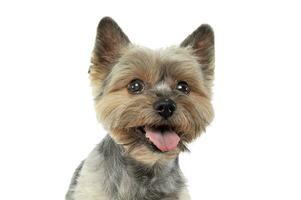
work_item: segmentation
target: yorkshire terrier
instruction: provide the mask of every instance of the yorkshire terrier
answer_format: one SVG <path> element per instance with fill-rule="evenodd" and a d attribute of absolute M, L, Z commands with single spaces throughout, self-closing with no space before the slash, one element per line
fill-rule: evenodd
<path fill-rule="evenodd" d="M 199 136 L 213 119 L 213 109 L 211 103 L 211 89 L 214 76 L 214 36 L 212 28 L 208 25 L 201 25 L 179 45 L 158 50 L 153 50 L 132 44 L 128 38 L 114 20 L 106 16 L 100 22 L 97 29 L 97 34 L 89 71 L 94 98 L 97 117 L 109 134 L 101 141 L 75 171 L 69 190 L 66 196 L 66 200 L 186 200 L 190 199 L 183 175 L 179 167 L 178 160 L 179 153 L 188 150 L 187 145 Z"/>

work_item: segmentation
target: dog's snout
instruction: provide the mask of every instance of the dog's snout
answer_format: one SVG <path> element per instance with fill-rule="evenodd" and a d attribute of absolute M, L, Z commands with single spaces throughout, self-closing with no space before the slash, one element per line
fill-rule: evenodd
<path fill-rule="evenodd" d="M 154 106 L 154 108 L 162 117 L 166 119 L 172 116 L 173 113 L 176 109 L 176 103 L 172 100 L 168 98 L 164 98 L 155 102 L 153 106 Z"/>

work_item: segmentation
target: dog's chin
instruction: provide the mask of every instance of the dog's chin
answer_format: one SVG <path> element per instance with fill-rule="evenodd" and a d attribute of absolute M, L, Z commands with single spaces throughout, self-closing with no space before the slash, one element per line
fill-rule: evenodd
<path fill-rule="evenodd" d="M 124 153 L 137 161 L 141 162 L 145 164 L 152 165 L 156 163 L 167 163 L 171 160 L 176 158 L 180 152 L 189 151 L 186 145 L 189 142 L 186 142 L 184 132 L 179 127 L 167 125 L 165 124 L 155 125 L 140 125 L 128 128 L 110 130 L 111 136 L 117 144 L 122 145 L 125 151 Z"/>
<path fill-rule="evenodd" d="M 152 165 L 156 163 L 162 163 L 160 164 L 168 163 L 172 159 L 176 158 L 179 154 L 185 145 L 183 145 L 181 140 L 180 135 L 173 131 L 172 127 L 164 125 L 158 126 L 141 125 L 143 126 L 132 127 L 129 131 L 128 129 L 127 135 L 130 135 L 131 140 L 127 143 L 122 143 L 129 156 L 136 160 L 148 165 Z M 163 143 L 168 141 L 168 144 Z"/>
<path fill-rule="evenodd" d="M 177 157 L 180 152 L 189 151 L 186 146 L 187 142 L 186 143 L 184 131 L 178 127 L 161 123 L 163 124 L 155 124 L 140 125 L 128 128 L 126 128 L 111 130 L 111 136 L 115 141 L 116 143 L 121 144 L 129 155 L 136 160 L 148 164 L 153 164 L 159 162 L 164 162 Z"/>

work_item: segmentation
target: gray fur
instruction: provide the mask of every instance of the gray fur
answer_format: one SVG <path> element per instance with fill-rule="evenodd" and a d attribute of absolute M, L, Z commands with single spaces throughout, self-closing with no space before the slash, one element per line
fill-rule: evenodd
<path fill-rule="evenodd" d="M 104 193 L 105 198 L 100 198 L 98 199 L 131 200 L 155 200 L 170 199 L 177 200 L 180 192 L 185 188 L 184 180 L 178 164 L 178 158 L 171 160 L 167 165 L 156 164 L 152 166 L 148 166 L 137 161 L 125 155 L 125 151 L 121 145 L 116 144 L 110 136 L 108 136 L 95 148 L 94 152 L 98 153 L 99 162 L 95 162 L 93 169 L 96 173 L 100 171 L 95 168 L 101 168 L 101 174 L 95 174 L 96 177 L 100 175 L 99 183 Z M 67 200 L 77 200 L 73 195 L 80 189 L 78 183 L 85 179 L 80 179 L 81 170 L 88 170 L 85 167 L 86 162 L 82 162 L 75 172 L 74 177 L 70 186 L 70 189 L 66 197 Z M 94 199 L 88 197 L 85 199 Z"/>
<path fill-rule="evenodd" d="M 66 199 L 73 199 L 71 198 L 75 188 L 77 184 L 77 180 L 80 175 L 80 170 L 81 172 L 84 162 L 83 160 L 78 167 L 76 169 L 72 177 L 71 182 L 69 186 L 69 189 L 66 195 Z"/>

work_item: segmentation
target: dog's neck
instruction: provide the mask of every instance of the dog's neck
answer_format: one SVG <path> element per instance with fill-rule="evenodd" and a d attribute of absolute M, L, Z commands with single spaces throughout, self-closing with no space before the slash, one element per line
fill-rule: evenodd
<path fill-rule="evenodd" d="M 143 189 L 148 188 L 150 193 L 156 193 L 158 188 L 165 188 L 168 193 L 173 193 L 174 188 L 179 188 L 184 186 L 184 182 L 178 163 L 178 157 L 170 160 L 170 162 L 164 164 L 160 163 L 156 163 L 150 166 L 137 161 L 133 158 L 127 156 L 123 147 L 115 142 L 110 136 L 106 136 L 99 146 L 99 151 L 103 158 L 104 163 L 103 163 L 105 179 L 105 184 L 109 187 L 106 187 L 108 193 L 113 195 L 114 193 L 114 198 L 116 198 L 120 195 L 126 195 L 124 194 L 119 194 L 120 188 L 126 188 L 129 190 L 138 190 L 133 192 L 133 194 L 137 194 L 141 193 L 140 188 Z M 137 197 L 131 197 L 135 199 L 140 199 Z"/>
<path fill-rule="evenodd" d="M 164 175 L 161 173 L 167 172 L 175 168 L 177 169 L 179 168 L 178 161 L 178 157 L 173 158 L 169 160 L 166 162 L 157 162 L 153 164 L 152 165 L 141 162 L 130 156 L 122 145 L 118 144 L 108 135 L 103 139 L 99 147 L 99 151 L 104 155 L 106 161 L 114 163 L 114 164 L 127 169 L 130 171 L 136 172 L 141 170 L 142 169 L 146 170 L 149 172 L 153 172 L 155 176 L 160 175 Z"/>

